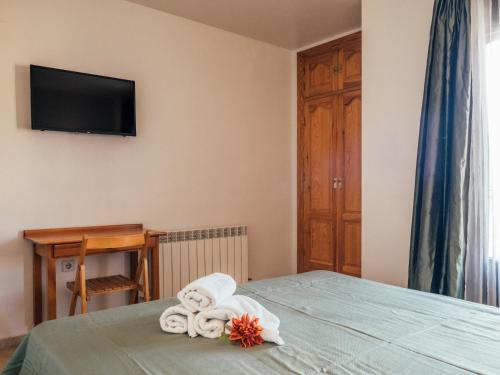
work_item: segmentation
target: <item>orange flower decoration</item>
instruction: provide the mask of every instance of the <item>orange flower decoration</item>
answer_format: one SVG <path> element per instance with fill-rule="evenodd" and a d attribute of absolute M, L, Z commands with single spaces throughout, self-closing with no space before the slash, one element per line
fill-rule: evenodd
<path fill-rule="evenodd" d="M 259 318 L 250 318 L 246 313 L 240 318 L 233 318 L 231 331 L 229 336 L 229 340 L 236 341 L 240 340 L 240 344 L 242 348 L 247 348 L 251 347 L 255 345 L 261 345 L 264 341 L 261 335 L 263 328 L 259 324 Z"/>

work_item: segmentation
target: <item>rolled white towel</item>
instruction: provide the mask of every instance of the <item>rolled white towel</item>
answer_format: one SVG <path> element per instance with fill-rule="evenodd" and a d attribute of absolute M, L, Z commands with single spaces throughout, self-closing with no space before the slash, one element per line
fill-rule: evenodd
<path fill-rule="evenodd" d="M 280 322 L 279 318 L 270 312 L 258 302 L 249 297 L 241 295 L 234 295 L 221 302 L 216 309 L 201 311 L 195 316 L 194 325 L 196 332 L 202 336 L 209 338 L 219 338 L 224 331 L 227 322 L 228 334 L 231 327 L 231 319 L 234 317 L 239 317 L 246 313 L 251 317 L 255 317 L 259 318 L 259 323 L 263 329 L 261 336 L 266 341 L 275 343 L 282 346 L 285 343 L 279 334 L 279 328 Z"/>
<path fill-rule="evenodd" d="M 180 304 L 168 308 L 162 313 L 159 320 L 162 330 L 166 332 L 173 333 L 185 333 L 187 332 L 190 337 L 195 337 L 198 335 L 194 327 L 194 314 L 188 310 Z"/>
<path fill-rule="evenodd" d="M 185 308 L 192 312 L 202 311 L 215 308 L 220 302 L 229 297 L 236 291 L 236 282 L 231 276 L 221 273 L 213 273 L 213 274 L 200 278 L 190 283 L 177 294 L 179 300 Z"/>

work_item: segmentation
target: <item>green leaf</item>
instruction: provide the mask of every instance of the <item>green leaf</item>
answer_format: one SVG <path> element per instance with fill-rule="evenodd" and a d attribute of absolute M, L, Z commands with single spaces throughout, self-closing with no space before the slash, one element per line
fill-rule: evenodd
<path fill-rule="evenodd" d="M 222 333 L 222 334 L 219 339 L 221 340 L 221 342 L 225 343 L 229 343 L 232 341 L 229 339 L 229 335 L 225 333 Z"/>

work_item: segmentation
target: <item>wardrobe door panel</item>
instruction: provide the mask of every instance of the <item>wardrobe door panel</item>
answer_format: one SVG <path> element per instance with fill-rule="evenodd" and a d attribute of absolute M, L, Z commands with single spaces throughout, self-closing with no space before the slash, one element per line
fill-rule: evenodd
<path fill-rule="evenodd" d="M 332 250 L 333 248 L 333 225 L 332 220 L 325 220 L 312 218 L 310 222 L 311 233 L 310 244 L 310 255 L 309 264 L 315 269 L 320 269 L 324 266 L 327 270 L 333 270 L 334 255 Z"/>
<path fill-rule="evenodd" d="M 356 40 L 347 43 L 340 51 L 339 64 L 339 69 L 341 77 L 340 80 L 340 89 L 346 89 L 359 86 L 361 82 L 362 76 L 361 44 L 361 40 Z"/>
<path fill-rule="evenodd" d="M 339 224 L 339 234 L 338 271 L 360 277 L 361 273 L 361 92 L 358 90 L 343 94 L 338 113 L 341 120 L 338 128 L 339 136 L 338 155 L 339 185 L 337 191 L 339 202 L 338 216 Z"/>
<path fill-rule="evenodd" d="M 344 251 L 340 266 L 339 272 L 357 277 L 361 277 L 361 223 L 357 220 L 351 221 L 344 219 L 342 223 L 343 237 L 343 246 L 348 251 Z"/>
<path fill-rule="evenodd" d="M 332 174 L 332 162 L 333 154 L 332 150 L 333 130 L 333 107 L 331 99 L 327 99 L 317 104 L 312 104 L 308 107 L 309 111 L 309 120 L 306 126 L 309 132 L 309 151 L 305 157 L 309 159 L 310 171 L 309 175 L 311 196 L 310 205 L 312 213 L 329 215 L 332 211 L 332 193 L 330 185 Z"/>
<path fill-rule="evenodd" d="M 343 96 L 343 129 L 342 138 L 343 144 L 342 155 L 343 163 L 342 167 L 343 177 L 344 211 L 351 213 L 361 213 L 361 95 L 360 91 L 356 91 Z"/>
<path fill-rule="evenodd" d="M 308 97 L 329 92 L 338 88 L 338 81 L 337 77 L 333 72 L 335 67 L 338 63 L 338 52 L 333 52 L 325 54 L 319 56 L 309 57 L 305 59 L 305 97 Z"/>
<path fill-rule="evenodd" d="M 336 133 L 334 127 L 334 116 L 336 108 L 333 98 L 326 98 L 305 102 L 305 122 L 303 132 L 303 184 L 304 188 L 303 195 L 303 240 L 304 256 L 303 260 L 305 271 L 320 269 L 333 270 L 335 265 L 334 247 L 335 241 L 335 198 L 331 184 L 335 171 L 334 161 L 336 145 Z"/>

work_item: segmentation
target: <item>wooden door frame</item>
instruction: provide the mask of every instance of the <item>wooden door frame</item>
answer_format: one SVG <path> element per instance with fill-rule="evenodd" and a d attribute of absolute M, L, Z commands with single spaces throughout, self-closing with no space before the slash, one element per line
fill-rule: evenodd
<path fill-rule="evenodd" d="M 304 185 L 303 150 L 303 130 L 305 123 L 304 109 L 305 99 L 305 58 L 324 54 L 330 52 L 333 48 L 338 48 L 350 41 L 361 39 L 362 32 L 360 31 L 354 33 L 299 52 L 297 54 L 297 273 L 304 272 L 303 223 L 303 191 Z M 352 91 L 350 90 L 338 90 L 336 93 L 340 94 L 346 91 Z M 321 97 L 321 95 L 317 95 L 316 97 Z M 330 95 L 335 92 L 326 94 Z"/>

